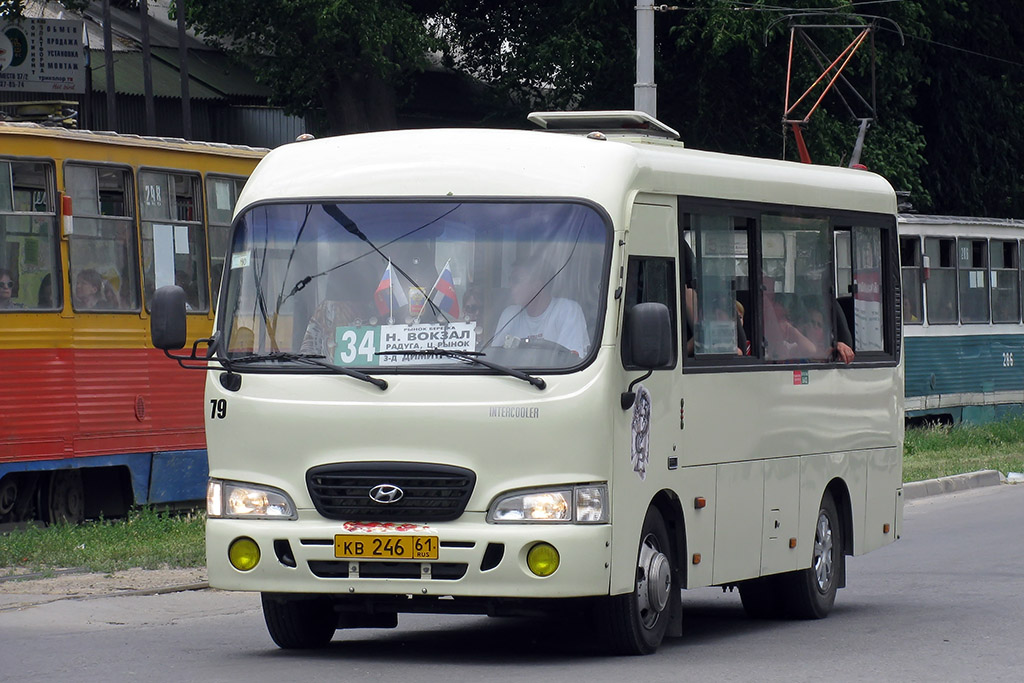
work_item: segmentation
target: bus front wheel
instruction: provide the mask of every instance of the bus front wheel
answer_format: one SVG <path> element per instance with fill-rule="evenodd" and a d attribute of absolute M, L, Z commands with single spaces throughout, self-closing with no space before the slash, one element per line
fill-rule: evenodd
<path fill-rule="evenodd" d="M 261 593 L 261 599 L 265 621 L 272 640 L 282 649 L 315 649 L 325 647 L 332 639 L 338 623 L 338 616 L 329 600 L 321 597 L 266 593 Z"/>
<path fill-rule="evenodd" d="M 631 593 L 603 598 L 601 604 L 600 623 L 604 631 L 606 644 L 615 654 L 640 655 L 653 653 L 664 638 L 670 619 L 673 591 L 679 591 L 674 579 L 671 558 L 671 548 L 665 523 L 659 511 L 653 507 L 648 510 L 641 532 L 635 574 L 634 589 Z"/>

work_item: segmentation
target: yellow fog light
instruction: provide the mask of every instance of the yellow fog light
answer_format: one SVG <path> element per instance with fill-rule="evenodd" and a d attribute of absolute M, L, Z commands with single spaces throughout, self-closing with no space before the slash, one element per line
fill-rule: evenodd
<path fill-rule="evenodd" d="M 240 571 L 248 571 L 254 568 L 260 562 L 260 551 L 256 542 L 252 539 L 243 537 L 233 541 L 229 547 L 228 552 L 229 560 L 232 566 Z"/>
<path fill-rule="evenodd" d="M 555 572 L 559 565 L 559 555 L 557 550 L 551 545 L 547 543 L 536 543 L 529 551 L 527 555 L 527 563 L 530 570 L 536 575 L 542 577 L 549 576 Z"/>

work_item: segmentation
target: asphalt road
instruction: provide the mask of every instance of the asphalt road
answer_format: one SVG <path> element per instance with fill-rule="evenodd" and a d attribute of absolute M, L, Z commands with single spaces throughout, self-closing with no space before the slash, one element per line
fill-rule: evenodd
<path fill-rule="evenodd" d="M 103 597 L 56 601 L 20 609 L 0 609 L 0 681 L 200 681 L 524 681 L 690 681 L 1016 681 L 1024 679 L 1024 486 L 1003 485 L 916 500 L 907 505 L 902 541 L 865 556 L 849 559 L 848 580 L 829 619 L 811 622 L 761 622 L 745 619 L 737 594 L 709 588 L 684 593 L 685 636 L 667 641 L 655 656 L 640 658 L 608 658 L 590 649 L 586 624 L 548 623 L 536 620 L 403 615 L 398 630 L 340 631 L 329 649 L 314 654 L 276 650 L 266 633 L 257 595 L 203 590 L 160 595 Z"/>

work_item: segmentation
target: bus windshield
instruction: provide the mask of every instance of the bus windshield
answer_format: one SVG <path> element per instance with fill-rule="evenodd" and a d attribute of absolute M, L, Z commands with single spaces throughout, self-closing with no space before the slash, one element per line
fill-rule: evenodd
<path fill-rule="evenodd" d="M 303 356 L 321 358 L 335 365 L 378 372 L 392 370 L 494 372 L 473 358 L 520 369 L 563 371 L 581 365 L 597 348 L 602 319 L 610 236 L 610 225 L 594 207 L 569 201 L 380 201 L 268 204 L 252 207 L 239 217 L 232 243 L 220 326 L 220 352 L 231 360 L 246 359 L 245 368 L 260 367 L 261 360 L 299 372 L 321 372 L 323 368 L 303 361 Z"/>

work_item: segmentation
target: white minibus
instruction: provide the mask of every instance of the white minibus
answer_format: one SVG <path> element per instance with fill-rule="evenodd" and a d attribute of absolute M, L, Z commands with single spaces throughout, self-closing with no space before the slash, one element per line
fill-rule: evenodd
<path fill-rule="evenodd" d="M 746 612 L 760 618 L 824 618 L 845 581 L 845 560 L 897 540 L 902 516 L 903 375 L 901 362 L 900 283 L 895 193 L 883 177 L 867 172 L 687 150 L 671 129 L 638 111 L 531 114 L 543 130 L 403 130 L 295 142 L 269 152 L 252 174 L 238 199 L 213 337 L 187 355 L 169 353 L 184 344 L 185 303 L 179 288 L 162 288 L 153 308 L 153 343 L 183 364 L 207 372 L 205 410 L 209 459 L 207 547 L 210 586 L 260 593 L 269 634 L 281 648 L 323 647 L 343 628 L 396 626 L 400 612 L 511 615 L 555 614 L 584 622 L 606 651 L 644 655 L 681 630 L 683 589 L 737 586 Z"/>

